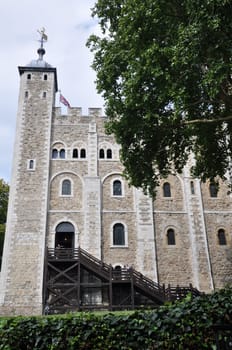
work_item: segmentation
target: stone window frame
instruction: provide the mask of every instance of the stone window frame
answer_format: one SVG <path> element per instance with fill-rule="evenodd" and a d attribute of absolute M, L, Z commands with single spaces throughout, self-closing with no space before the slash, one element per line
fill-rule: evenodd
<path fill-rule="evenodd" d="M 72 159 L 78 159 L 79 157 L 79 149 L 75 147 L 75 148 L 72 149 Z"/>
<path fill-rule="evenodd" d="M 227 237 L 226 230 L 223 228 L 219 228 L 217 231 L 217 237 L 218 245 L 221 246 L 227 246 Z"/>
<path fill-rule="evenodd" d="M 172 198 L 172 195 L 171 186 L 170 182 L 166 181 L 162 184 L 162 186 L 163 198 L 168 199 Z"/>
<path fill-rule="evenodd" d="M 113 153 L 111 148 L 107 148 L 106 151 L 106 159 L 112 159 L 113 157 Z"/>
<path fill-rule="evenodd" d="M 88 157 L 87 147 L 85 143 L 83 142 L 80 143 L 76 142 L 71 146 L 71 159 L 74 161 L 86 161 L 86 160 Z M 76 157 L 72 156 L 74 155 L 74 150 L 76 154 L 77 152 L 77 156 Z"/>
<path fill-rule="evenodd" d="M 110 233 L 110 248 L 114 248 L 113 249 L 117 248 L 121 248 L 123 249 L 128 248 L 128 228 L 124 221 L 118 220 L 116 221 L 115 221 L 111 224 Z M 113 242 L 114 228 L 116 224 L 120 224 L 123 225 L 124 229 L 124 241 L 125 239 L 124 245 L 115 245 Z"/>
<path fill-rule="evenodd" d="M 168 247 L 176 247 L 177 245 L 177 241 L 176 237 L 177 239 L 176 230 L 172 227 L 170 227 L 166 229 L 166 242 Z M 171 236 L 169 236 L 170 233 L 174 234 Z"/>
<path fill-rule="evenodd" d="M 65 148 L 57 149 L 56 147 L 52 149 L 52 153 L 51 158 L 54 160 L 65 160 L 66 158 L 66 152 Z M 61 157 L 61 152 L 60 154 L 61 150 L 62 152 L 65 155 Z M 57 156 L 55 157 L 54 158 L 54 153 L 57 152 Z"/>
<path fill-rule="evenodd" d="M 193 180 L 191 180 L 190 183 L 190 192 L 192 196 L 196 195 L 195 190 L 195 184 Z"/>
<path fill-rule="evenodd" d="M 124 182 L 121 178 L 122 177 L 115 177 L 111 180 L 110 184 L 111 190 L 111 197 L 121 198 L 125 197 Z M 118 195 L 114 194 L 114 182 L 116 181 L 120 181 L 121 185 L 121 195 Z"/>
<path fill-rule="evenodd" d="M 105 159 L 105 151 L 102 147 L 100 150 L 99 148 L 99 159 Z"/>
<path fill-rule="evenodd" d="M 51 159 L 54 160 L 63 160 L 61 161 L 67 160 L 67 146 L 61 141 L 57 141 L 52 144 L 51 153 Z M 57 156 L 55 158 L 54 155 L 55 150 L 57 152 Z M 63 154 L 63 156 L 61 156 L 61 151 Z"/>
<path fill-rule="evenodd" d="M 214 182 L 210 182 L 208 187 L 209 191 L 209 195 L 211 199 L 216 199 L 218 198 L 219 188 Z"/>
<path fill-rule="evenodd" d="M 85 147 L 81 147 L 79 151 L 79 159 L 86 159 L 87 158 L 87 154 L 86 149 Z"/>
<path fill-rule="evenodd" d="M 108 143 L 103 142 L 103 143 L 99 145 L 98 155 L 98 159 L 101 160 L 114 160 L 114 155 L 113 157 L 114 152 L 113 151 L 113 147 L 111 143 L 107 142 Z"/>
<path fill-rule="evenodd" d="M 60 185 L 59 196 L 62 197 L 73 197 L 73 180 L 69 177 L 65 177 L 60 180 Z M 70 185 L 71 193 L 69 194 L 63 194 L 63 182 L 66 180 L 70 181 Z"/>
<path fill-rule="evenodd" d="M 30 171 L 35 171 L 36 167 L 36 160 L 34 159 L 28 159 L 27 162 L 27 170 Z"/>

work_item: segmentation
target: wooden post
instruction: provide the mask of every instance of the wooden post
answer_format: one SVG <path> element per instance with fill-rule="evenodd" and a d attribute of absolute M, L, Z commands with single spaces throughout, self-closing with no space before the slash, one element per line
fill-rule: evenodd
<path fill-rule="evenodd" d="M 110 265 L 109 276 L 109 311 L 112 311 L 112 296 L 113 298 L 112 291 L 112 265 Z"/>
<path fill-rule="evenodd" d="M 133 311 L 135 307 L 134 292 L 134 284 L 133 271 L 131 267 L 129 270 L 130 275 L 131 291 L 131 304 Z"/>

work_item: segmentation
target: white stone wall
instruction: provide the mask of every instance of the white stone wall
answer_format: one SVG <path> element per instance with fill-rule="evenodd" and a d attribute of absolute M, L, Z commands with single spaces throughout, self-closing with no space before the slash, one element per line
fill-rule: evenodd
<path fill-rule="evenodd" d="M 55 71 L 46 72 L 47 80 L 43 79 L 44 75 L 42 71 L 31 71 L 27 69 L 21 74 L 15 146 L 14 151 L 13 166 L 6 234 L 6 243 L 4 248 L 1 281 L 0 311 L 4 314 L 29 314 L 42 312 L 42 296 L 46 226 L 48 195 L 49 163 L 50 151 L 51 120 L 55 89 Z M 29 160 L 33 160 L 33 168 L 29 169 Z M 26 78 L 30 72 L 31 79 Z"/>

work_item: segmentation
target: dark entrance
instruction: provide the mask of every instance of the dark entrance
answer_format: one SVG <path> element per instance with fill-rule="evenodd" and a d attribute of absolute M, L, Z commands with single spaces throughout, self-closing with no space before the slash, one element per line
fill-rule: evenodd
<path fill-rule="evenodd" d="M 74 231 L 75 233 L 74 227 L 71 223 L 67 222 L 62 222 L 64 223 L 60 223 L 56 228 L 55 243 L 55 248 L 61 247 L 62 248 L 74 248 Z"/>

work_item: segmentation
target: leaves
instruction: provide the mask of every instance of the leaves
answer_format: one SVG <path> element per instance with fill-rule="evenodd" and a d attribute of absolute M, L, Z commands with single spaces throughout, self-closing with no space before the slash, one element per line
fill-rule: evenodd
<path fill-rule="evenodd" d="M 76 349 L 107 350 L 134 350 L 138 349 L 145 350 L 163 349 L 167 350 L 172 349 L 188 350 L 195 349 L 213 349 L 215 344 L 214 325 L 232 324 L 232 289 L 225 289 L 212 294 L 194 298 L 189 295 L 184 300 L 163 306 L 151 311 L 136 311 L 125 314 L 111 313 L 104 314 L 84 313 L 37 317 L 20 317 L 0 318 L 0 350 L 33 350 L 62 350 L 67 349 L 72 350 Z"/>
<path fill-rule="evenodd" d="M 108 131 L 114 134 L 121 147 L 121 158 L 125 168 L 125 173 L 131 184 L 153 195 L 161 178 L 174 171 L 181 172 L 191 152 L 196 153 L 196 165 L 193 170 L 193 175 L 206 179 L 225 175 L 231 156 L 232 101 L 231 97 L 232 85 L 231 73 L 232 67 L 232 58 L 231 39 L 232 25 L 231 21 L 232 7 L 231 1 L 205 0 L 168 1 L 160 0 L 98 0 L 92 13 L 99 18 L 103 37 L 91 36 L 87 44 L 95 54 L 93 66 L 97 74 L 97 89 L 105 97 L 106 113 L 109 117 Z M 209 120 L 217 121 L 210 128 L 203 123 Z M 222 120 L 228 120 L 226 125 Z"/>

